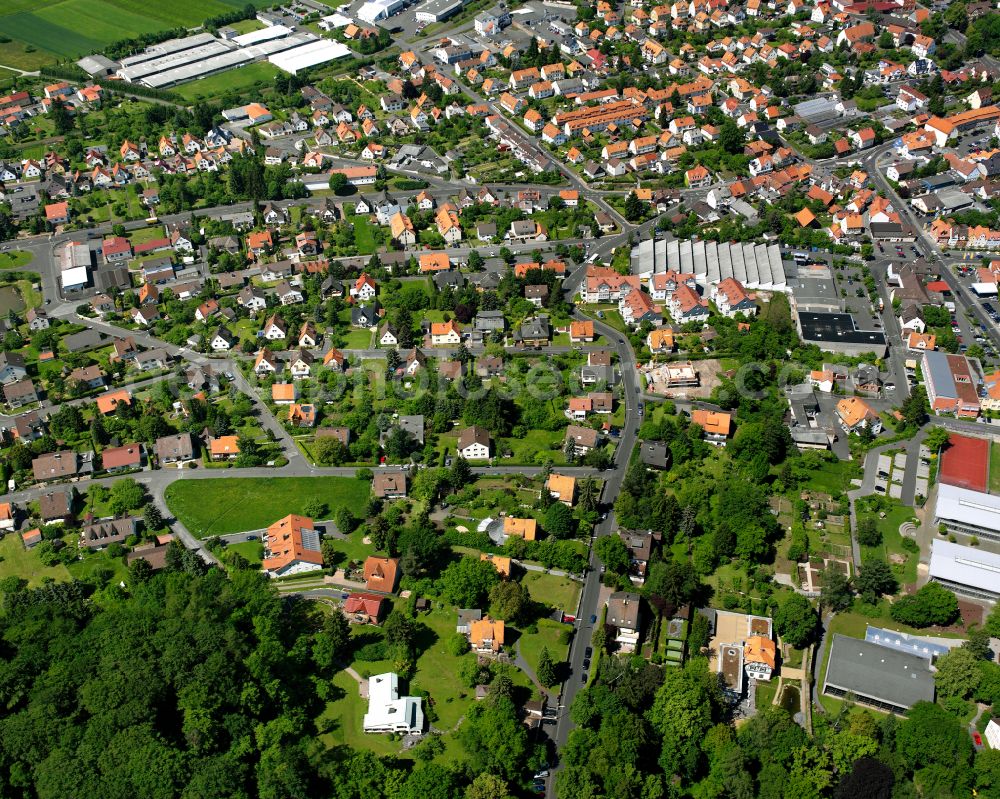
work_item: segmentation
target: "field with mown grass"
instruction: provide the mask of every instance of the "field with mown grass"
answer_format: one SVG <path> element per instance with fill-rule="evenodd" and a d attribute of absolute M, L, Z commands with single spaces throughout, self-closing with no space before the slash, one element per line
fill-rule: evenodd
<path fill-rule="evenodd" d="M 357 512 L 365 506 L 370 492 L 369 484 L 350 477 L 304 477 L 300 478 L 224 478 L 181 480 L 171 484 L 166 490 L 166 501 L 171 512 L 194 535 L 201 538 L 260 529 L 291 513 L 304 514 L 306 506 L 312 501 L 317 500 L 327 505 L 329 519 L 339 507 L 347 507 Z"/>

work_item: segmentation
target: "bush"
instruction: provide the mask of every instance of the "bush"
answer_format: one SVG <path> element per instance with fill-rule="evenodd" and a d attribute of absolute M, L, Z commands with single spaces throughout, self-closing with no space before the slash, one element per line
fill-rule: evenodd
<path fill-rule="evenodd" d="M 904 597 L 891 606 L 890 616 L 896 621 L 914 627 L 925 627 L 933 625 L 945 626 L 951 623 L 960 615 L 956 595 L 936 582 L 929 582 L 914 594 Z"/>
<path fill-rule="evenodd" d="M 871 516 L 864 516 L 858 519 L 857 526 L 857 538 L 859 543 L 864 546 L 873 547 L 879 546 L 882 542 L 882 536 L 881 532 L 878 528 L 875 518 Z"/>
<path fill-rule="evenodd" d="M 364 645 L 357 650 L 355 654 L 355 659 L 362 662 L 373 662 L 385 660 L 387 656 L 387 647 L 383 641 L 376 641 Z"/>
<path fill-rule="evenodd" d="M 919 553 L 920 549 L 918 544 L 912 539 L 907 537 L 903 537 L 901 546 L 904 551 L 912 553 Z"/>
<path fill-rule="evenodd" d="M 465 636 L 461 633 L 455 632 L 448 640 L 447 645 L 447 649 L 450 654 L 455 657 L 460 657 L 464 654 L 469 651 L 469 643 Z"/>

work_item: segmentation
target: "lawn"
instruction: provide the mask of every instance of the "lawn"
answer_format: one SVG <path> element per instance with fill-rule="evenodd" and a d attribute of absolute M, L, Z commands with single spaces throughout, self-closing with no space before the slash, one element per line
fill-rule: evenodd
<path fill-rule="evenodd" d="M 370 330 L 358 329 L 350 329 L 344 333 L 345 349 L 370 349 L 372 342 L 372 333 Z"/>
<path fill-rule="evenodd" d="M 354 214 L 347 219 L 353 227 L 355 246 L 357 251 L 356 255 L 368 255 L 373 254 L 378 250 L 377 235 L 377 225 L 373 225 L 368 215 L 360 215 Z"/>
<path fill-rule="evenodd" d="M 575 613 L 578 603 L 580 587 L 578 583 L 568 578 L 535 571 L 528 571 L 522 576 L 521 583 L 528 589 L 533 600 L 551 609 L 560 610 L 571 614 Z"/>
<path fill-rule="evenodd" d="M 197 80 L 175 87 L 171 90 L 185 100 L 194 102 L 200 100 L 216 98 L 230 92 L 242 92 L 271 84 L 274 78 L 279 72 L 278 68 L 268 62 L 264 61 L 251 64 Z"/>
<path fill-rule="evenodd" d="M 111 558 L 105 550 L 90 552 L 85 552 L 81 560 L 74 561 L 67 567 L 70 575 L 74 578 L 85 581 L 91 580 L 99 571 L 110 570 L 109 583 L 118 583 L 126 578 L 128 570 L 122 558 Z"/>
<path fill-rule="evenodd" d="M 256 19 L 250 19 L 248 20 L 242 20 L 232 23 L 228 23 L 226 26 L 236 31 L 240 34 L 244 34 L 261 29 L 265 26 Z"/>
<path fill-rule="evenodd" d="M 818 469 L 811 473 L 808 482 L 804 488 L 808 490 L 823 492 L 833 495 L 840 494 L 850 488 L 850 482 L 851 478 L 858 476 L 858 466 L 850 461 L 838 461 L 826 462 Z"/>
<path fill-rule="evenodd" d="M 876 523 L 882 535 L 883 543 L 877 547 L 862 547 L 862 559 L 874 555 L 888 562 L 898 580 L 905 585 L 916 582 L 919 554 L 905 551 L 902 546 L 903 539 L 899 532 L 900 525 L 914 516 L 913 509 L 902 505 L 894 505 L 887 510 L 884 519 L 875 514 Z M 893 563 L 893 556 L 897 556 L 895 560 L 905 557 L 906 563 Z"/>
<path fill-rule="evenodd" d="M 378 552 L 373 545 L 364 544 L 362 539 L 363 535 L 359 532 L 345 538 L 331 538 L 327 540 L 332 546 L 335 551 L 344 553 L 347 561 L 354 561 L 358 562 L 362 561 L 371 555 L 385 555 L 389 553 Z"/>
<path fill-rule="evenodd" d="M 228 544 L 226 548 L 228 550 L 236 551 L 254 565 L 261 563 L 263 558 L 263 544 L 259 541 L 245 541 L 241 542 Z"/>
<path fill-rule="evenodd" d="M 560 639 L 564 631 L 573 628 L 549 619 L 542 619 L 537 622 L 537 633 L 523 633 L 518 642 L 520 653 L 531 668 L 537 675 L 537 666 L 542 649 L 547 647 L 553 661 L 557 664 L 566 660 L 568 645 L 560 643 Z"/>
<path fill-rule="evenodd" d="M 184 480 L 173 482 L 166 491 L 167 504 L 173 514 L 195 535 L 201 538 L 261 529 L 290 513 L 304 513 L 306 505 L 313 499 L 327 504 L 330 516 L 340 507 L 349 507 L 357 512 L 364 507 L 369 495 L 369 483 L 347 477 L 297 478 L 223 478 Z"/>
<path fill-rule="evenodd" d="M 28 264 L 33 260 L 33 256 L 30 252 L 22 250 L 7 251 L 9 252 L 0 253 L 0 269 L 18 269 Z"/>
<path fill-rule="evenodd" d="M 444 730 L 450 730 L 456 725 L 474 699 L 474 691 L 460 682 L 458 678 L 464 661 L 476 657 L 470 652 L 455 658 L 448 650 L 448 640 L 455 634 L 456 610 L 449 605 L 418 616 L 418 622 L 423 626 L 417 636 L 418 648 L 422 650 L 417 660 L 417 669 L 411 684 L 411 689 L 428 691 L 434 704 L 439 719 L 434 725 Z"/>
<path fill-rule="evenodd" d="M 59 581 L 69 581 L 70 573 L 64 565 L 58 565 L 50 567 L 43 566 L 35 549 L 25 550 L 19 535 L 15 534 L 9 534 L 0 539 L 0 579 L 12 576 L 23 578 L 28 581 L 29 587 L 35 587 L 41 584 L 44 579 L 49 578 Z"/>
<path fill-rule="evenodd" d="M 510 447 L 513 453 L 511 458 L 502 460 L 509 463 L 536 465 L 547 459 L 556 464 L 565 463 L 565 456 L 562 450 L 565 434 L 564 430 L 555 431 L 537 430 L 533 429 L 526 432 L 523 438 L 513 438 L 501 439 L 502 442 Z"/>
<path fill-rule="evenodd" d="M 1000 493 L 1000 443 L 993 442 L 990 449 L 989 473 L 988 491 L 994 495 Z"/>
<path fill-rule="evenodd" d="M 367 710 L 367 702 L 360 697 L 357 682 L 345 672 L 339 672 L 331 682 L 342 694 L 341 698 L 327 704 L 326 708 L 317 720 L 316 724 L 320 739 L 328 748 L 347 746 L 352 750 L 365 749 L 380 755 L 391 755 L 399 753 L 399 741 L 393 741 L 386 735 L 369 735 L 364 732 L 362 726 L 363 717 Z"/>
<path fill-rule="evenodd" d="M 756 693 L 755 702 L 756 707 L 760 709 L 772 704 L 777 690 L 777 679 L 770 682 L 758 682 L 755 689 Z"/>

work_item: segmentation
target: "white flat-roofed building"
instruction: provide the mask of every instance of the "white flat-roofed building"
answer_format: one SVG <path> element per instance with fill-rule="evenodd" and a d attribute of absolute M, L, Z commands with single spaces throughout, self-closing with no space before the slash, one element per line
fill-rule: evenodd
<path fill-rule="evenodd" d="M 234 37 L 231 41 L 240 47 L 245 47 L 273 39 L 281 38 L 292 34 L 292 29 L 282 25 L 273 25 L 275 26 L 266 27 L 241 35 Z"/>
<path fill-rule="evenodd" d="M 271 56 L 267 59 L 277 67 L 291 74 L 295 74 L 299 71 L 320 64 L 351 55 L 351 50 L 339 42 L 323 39 L 289 50 Z"/>
<path fill-rule="evenodd" d="M 972 535 L 993 541 L 1000 541 L 1000 496 L 975 491 L 945 483 L 939 483 L 935 512 L 935 524 L 944 524 L 950 533 Z M 1000 583 L 1000 573 L 996 577 Z"/>
<path fill-rule="evenodd" d="M 365 732 L 376 733 L 393 733 L 417 735 L 422 734 L 424 726 L 424 717 L 421 697 L 399 697 L 398 675 L 390 672 L 370 677 L 368 683 L 368 712 L 364 715 L 363 726 Z"/>
<path fill-rule="evenodd" d="M 930 578 L 958 594 L 973 598 L 995 601 L 1000 597 L 1000 555 L 977 548 L 965 546 L 938 539 L 932 542 L 929 572 Z"/>
<path fill-rule="evenodd" d="M 366 23 L 371 24 L 390 17 L 405 7 L 405 0 L 369 0 L 360 7 L 357 13 L 357 17 L 362 21 Z"/>
<path fill-rule="evenodd" d="M 62 271 L 61 276 L 62 291 L 66 293 L 79 291 L 85 287 L 89 280 L 89 269 L 85 266 L 78 266 Z"/>
<path fill-rule="evenodd" d="M 991 718 L 987 725 L 985 732 L 985 737 L 990 748 L 993 749 L 1000 749 L 1000 721 L 996 718 Z"/>
<path fill-rule="evenodd" d="M 352 22 L 350 18 L 338 13 L 335 13 L 330 15 L 322 17 L 318 24 L 320 28 L 327 31 L 345 27 Z"/>

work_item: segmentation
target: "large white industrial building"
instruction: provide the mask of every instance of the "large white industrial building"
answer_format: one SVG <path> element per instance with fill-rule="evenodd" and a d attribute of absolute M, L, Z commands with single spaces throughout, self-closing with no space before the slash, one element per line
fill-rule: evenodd
<path fill-rule="evenodd" d="M 304 69 L 351 55 L 349 48 L 340 42 L 323 39 L 305 45 L 270 56 L 268 60 L 277 67 L 293 75 Z"/>
<path fill-rule="evenodd" d="M 1000 542 L 1000 496 L 971 490 L 947 483 L 941 482 L 938 487 L 935 509 L 935 525 L 944 525 L 950 534 L 974 535 L 981 539 Z M 996 577 L 1000 586 L 1000 572 Z"/>
<path fill-rule="evenodd" d="M 381 20 L 387 19 L 404 8 L 406 4 L 404 0 L 369 0 L 361 6 L 356 15 L 360 20 L 369 24 L 373 24 Z"/>
<path fill-rule="evenodd" d="M 752 243 L 734 244 L 700 240 L 696 241 L 671 239 L 645 239 L 632 250 L 633 273 L 645 276 L 672 271 L 684 274 L 694 274 L 699 285 L 708 286 L 730 277 L 735 278 L 747 289 L 788 291 L 787 280 L 778 246 Z"/>
<path fill-rule="evenodd" d="M 929 572 L 930 578 L 958 594 L 976 599 L 995 601 L 1000 597 L 1000 555 L 974 547 L 964 546 L 944 540 L 937 539 L 932 542 Z"/>
<path fill-rule="evenodd" d="M 282 25 L 272 25 L 228 40 L 220 39 L 208 33 L 202 33 L 153 45 L 140 53 L 121 60 L 117 70 L 117 76 L 128 82 L 163 89 L 185 82 L 195 80 L 266 59 L 278 67 L 293 74 L 304 69 L 349 55 L 351 51 L 342 43 L 320 38 L 308 31 L 295 32 L 292 28 Z"/>

